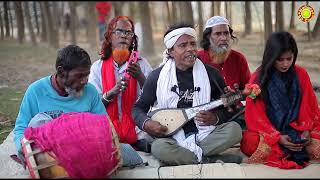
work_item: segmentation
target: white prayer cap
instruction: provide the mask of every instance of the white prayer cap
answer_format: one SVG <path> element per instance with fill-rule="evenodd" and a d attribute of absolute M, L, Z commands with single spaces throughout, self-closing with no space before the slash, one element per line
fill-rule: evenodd
<path fill-rule="evenodd" d="M 172 48 L 178 39 L 178 38 L 184 34 L 186 34 L 194 37 L 195 39 L 197 34 L 195 30 L 196 29 L 194 29 L 190 27 L 182 27 L 184 28 L 179 28 L 172 31 L 167 34 L 164 38 L 164 43 L 167 49 L 168 49 Z"/>
<path fill-rule="evenodd" d="M 207 28 L 211 28 L 211 27 L 223 24 L 228 25 L 229 25 L 229 21 L 225 18 L 221 16 L 215 16 L 211 17 L 211 18 L 207 20 L 205 27 L 205 29 Z"/>

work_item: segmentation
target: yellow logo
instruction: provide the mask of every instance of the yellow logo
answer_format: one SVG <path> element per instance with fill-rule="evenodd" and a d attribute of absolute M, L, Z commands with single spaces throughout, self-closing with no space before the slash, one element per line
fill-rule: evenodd
<path fill-rule="evenodd" d="M 310 5 L 302 5 L 298 10 L 298 15 L 301 21 L 305 22 L 309 22 L 315 15 L 314 10 Z"/>

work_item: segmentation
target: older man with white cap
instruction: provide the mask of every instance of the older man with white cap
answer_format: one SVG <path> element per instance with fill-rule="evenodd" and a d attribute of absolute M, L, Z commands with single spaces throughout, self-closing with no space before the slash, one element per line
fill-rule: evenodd
<path fill-rule="evenodd" d="M 167 128 L 158 122 L 151 119 L 147 114 L 150 109 L 155 103 L 157 108 L 186 108 L 195 106 L 219 99 L 223 92 L 222 90 L 225 86 L 223 79 L 217 70 L 209 66 L 202 63 L 197 57 L 196 31 L 191 25 L 183 24 L 177 24 L 170 27 L 164 35 L 164 43 L 166 47 L 162 65 L 150 73 L 144 84 L 143 91 L 140 97 L 133 108 L 133 116 L 138 127 L 146 132 L 150 135 L 156 138 L 153 142 L 151 148 L 151 153 L 162 162 L 167 165 L 173 165 L 194 164 L 204 162 L 214 162 L 219 159 L 225 162 L 229 162 L 240 163 L 242 160 L 240 156 L 232 155 L 219 155 L 219 153 L 240 142 L 242 136 L 240 126 L 234 122 L 225 122 L 231 116 L 226 109 L 222 107 L 212 110 L 198 112 L 193 120 L 186 123 L 177 133 L 170 137 L 164 138 Z"/>
<path fill-rule="evenodd" d="M 198 56 L 204 63 L 209 65 L 218 69 L 223 77 L 226 85 L 233 89 L 238 86 L 240 90 L 244 90 L 245 86 L 249 81 L 251 74 L 248 65 L 247 61 L 244 55 L 237 51 L 231 48 L 231 39 L 234 40 L 237 38 L 233 35 L 233 30 L 230 26 L 229 21 L 225 18 L 221 16 L 214 16 L 207 20 L 203 34 L 203 37 L 201 41 L 201 46 L 203 49 L 198 50 Z M 244 130 L 245 127 L 244 121 L 238 118 L 236 121 L 241 125 Z M 243 109 L 243 107 L 238 109 L 239 110 Z M 240 106 L 243 104 L 239 104 Z"/>

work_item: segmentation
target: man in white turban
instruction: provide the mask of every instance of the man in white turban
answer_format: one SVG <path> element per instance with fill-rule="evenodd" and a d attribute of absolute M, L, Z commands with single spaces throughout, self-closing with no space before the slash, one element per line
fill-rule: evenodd
<path fill-rule="evenodd" d="M 243 54 L 231 48 L 231 40 L 237 39 L 233 34 L 233 30 L 230 26 L 229 21 L 225 18 L 221 16 L 213 16 L 207 20 L 203 34 L 203 37 L 201 41 L 201 48 L 204 48 L 198 51 L 198 55 L 202 62 L 218 69 L 223 77 L 226 85 L 233 89 L 238 86 L 240 90 L 244 90 L 245 86 L 249 81 L 251 75 L 247 61 L 247 60 Z M 234 120 L 241 125 L 244 130 L 245 124 L 243 119 L 240 117 Z M 239 108 L 243 104 L 238 104 L 238 112 L 244 108 Z"/>
<path fill-rule="evenodd" d="M 219 99 L 223 92 L 222 90 L 225 86 L 223 79 L 216 69 L 202 63 L 197 57 L 197 49 L 196 32 L 193 26 L 185 24 L 177 24 L 170 27 L 164 35 L 164 43 L 166 47 L 162 65 L 150 73 L 144 85 L 142 94 L 136 103 L 133 108 L 133 116 L 138 127 L 146 132 L 150 135 L 156 138 L 151 145 L 151 153 L 162 162 L 167 165 L 177 165 L 214 162 L 218 159 L 227 162 L 239 163 L 243 160 L 240 156 L 232 155 L 218 155 L 222 152 L 240 142 L 242 135 L 240 126 L 234 122 L 225 122 L 231 116 L 223 106 L 212 110 L 198 112 L 194 118 L 188 122 L 176 133 L 172 136 L 164 138 L 167 127 L 152 119 L 147 114 L 150 108 L 156 104 L 156 108 L 187 108 L 207 103 L 211 101 Z"/>

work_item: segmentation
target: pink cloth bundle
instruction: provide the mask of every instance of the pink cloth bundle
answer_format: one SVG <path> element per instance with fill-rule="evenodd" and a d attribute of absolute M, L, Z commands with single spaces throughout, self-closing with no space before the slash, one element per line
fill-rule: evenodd
<path fill-rule="evenodd" d="M 25 138 L 35 141 L 35 145 L 39 147 L 43 152 L 47 151 L 55 153 L 55 158 L 59 163 L 67 172 L 70 178 L 105 178 L 110 171 L 119 163 L 119 161 L 114 154 L 116 147 L 114 147 L 112 137 L 112 130 L 106 115 L 88 113 L 69 113 L 63 114 L 59 117 L 43 125 L 36 128 L 27 128 L 24 134 Z"/>

